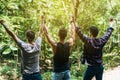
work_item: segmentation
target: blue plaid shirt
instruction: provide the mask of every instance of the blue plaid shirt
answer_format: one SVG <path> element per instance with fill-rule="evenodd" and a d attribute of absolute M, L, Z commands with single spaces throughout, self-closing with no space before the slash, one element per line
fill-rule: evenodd
<path fill-rule="evenodd" d="M 101 65 L 103 63 L 102 56 L 103 54 L 102 49 L 107 42 L 111 35 L 113 30 L 113 28 L 109 27 L 106 34 L 104 36 L 100 38 L 89 38 L 87 37 L 82 33 L 80 28 L 76 27 L 76 32 L 80 38 L 84 43 L 83 57 L 84 61 L 88 63 L 88 65 L 94 66 Z"/>

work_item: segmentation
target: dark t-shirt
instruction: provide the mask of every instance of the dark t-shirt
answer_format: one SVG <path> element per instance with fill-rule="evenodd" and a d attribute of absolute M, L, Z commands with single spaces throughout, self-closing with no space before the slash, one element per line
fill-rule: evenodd
<path fill-rule="evenodd" d="M 63 44 L 59 42 L 60 43 L 57 43 L 56 53 L 55 54 L 53 58 L 54 62 L 54 72 L 61 72 L 67 70 L 71 69 L 70 68 L 69 63 L 70 49 L 69 44 L 67 41 L 65 44 Z"/>

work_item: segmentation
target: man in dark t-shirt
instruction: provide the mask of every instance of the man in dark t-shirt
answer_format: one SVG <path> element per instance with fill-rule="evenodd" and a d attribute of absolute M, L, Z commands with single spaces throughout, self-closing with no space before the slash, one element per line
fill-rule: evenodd
<path fill-rule="evenodd" d="M 65 28 L 61 28 L 58 33 L 59 41 L 60 42 L 55 42 L 55 41 L 51 39 L 50 35 L 49 35 L 47 30 L 46 27 L 45 22 L 45 18 L 42 19 L 44 20 L 43 23 L 44 21 L 43 25 L 43 29 L 46 37 L 51 46 L 53 51 L 53 56 L 54 54 L 53 59 L 54 63 L 53 66 L 54 64 L 54 69 L 53 80 L 70 80 L 70 73 L 69 58 L 70 54 L 72 49 L 73 43 L 75 36 L 75 29 L 74 24 L 73 22 L 74 18 L 72 18 L 71 23 L 72 27 L 71 28 L 71 36 L 67 42 L 65 42 L 65 39 L 67 35 L 67 30 Z"/>
<path fill-rule="evenodd" d="M 83 65 L 85 62 L 88 66 L 84 76 L 84 80 L 90 80 L 94 77 L 92 76 L 95 76 L 96 80 L 102 80 L 103 69 L 104 69 L 103 65 L 103 61 L 102 56 L 103 58 L 103 54 L 102 50 L 104 46 L 107 42 L 111 35 L 113 31 L 113 21 L 111 18 L 110 23 L 110 24 L 106 34 L 102 37 L 101 38 L 97 38 L 98 33 L 99 31 L 97 27 L 95 26 L 90 27 L 90 38 L 89 38 L 85 36 L 84 35 L 81 31 L 82 30 L 78 27 L 76 27 L 76 32 L 80 38 L 84 43 L 84 47 L 83 51 L 82 60 L 81 58 Z"/>

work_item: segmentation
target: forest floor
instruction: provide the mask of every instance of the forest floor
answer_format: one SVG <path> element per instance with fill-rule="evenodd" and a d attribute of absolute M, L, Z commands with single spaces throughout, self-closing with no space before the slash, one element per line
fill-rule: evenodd
<path fill-rule="evenodd" d="M 120 80 L 120 66 L 117 67 L 110 70 L 104 71 L 103 78 L 103 80 Z"/>

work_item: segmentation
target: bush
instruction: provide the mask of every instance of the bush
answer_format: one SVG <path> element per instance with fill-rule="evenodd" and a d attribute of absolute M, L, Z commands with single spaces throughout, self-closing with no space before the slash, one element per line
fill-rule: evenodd
<path fill-rule="evenodd" d="M 52 72 L 48 72 L 50 71 L 46 72 L 43 74 L 42 75 L 42 79 L 45 80 L 52 80 Z"/>

